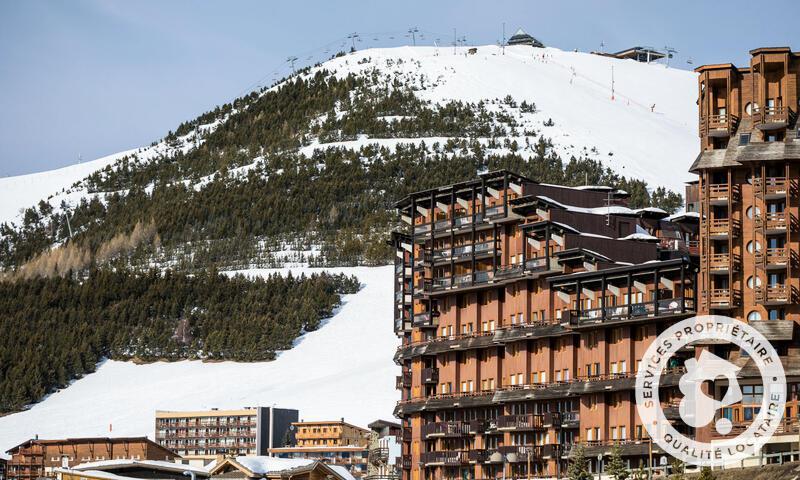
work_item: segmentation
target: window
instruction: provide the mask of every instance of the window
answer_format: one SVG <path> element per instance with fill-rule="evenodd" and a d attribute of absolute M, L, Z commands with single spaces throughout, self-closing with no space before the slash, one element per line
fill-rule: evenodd
<path fill-rule="evenodd" d="M 756 311 L 752 311 L 748 314 L 747 319 L 749 321 L 756 321 L 761 320 L 761 316 L 760 312 Z M 751 276 L 749 280 L 748 278 L 748 286 L 750 285 L 749 283 L 752 278 Z"/>
<path fill-rule="evenodd" d="M 749 144 L 751 135 L 750 133 L 743 133 L 739 135 L 739 146 L 745 146 Z M 749 107 L 749 102 L 748 105 Z"/>

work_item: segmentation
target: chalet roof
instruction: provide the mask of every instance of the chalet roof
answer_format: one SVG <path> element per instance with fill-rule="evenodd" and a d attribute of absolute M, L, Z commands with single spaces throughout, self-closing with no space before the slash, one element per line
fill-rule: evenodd
<path fill-rule="evenodd" d="M 795 142 L 755 142 L 744 146 L 732 146 L 726 149 L 714 150 L 708 150 L 700 153 L 690 168 L 689 172 L 696 173 L 703 169 L 720 168 L 740 166 L 748 162 L 800 160 L 800 145 Z"/>
<path fill-rule="evenodd" d="M 763 53 L 792 53 L 791 48 L 787 46 L 781 47 L 759 47 L 755 49 L 749 51 L 750 55 L 757 55 Z"/>
<path fill-rule="evenodd" d="M 392 428 L 399 428 L 401 427 L 400 423 L 390 421 L 381 419 L 378 419 L 367 425 L 371 429 L 377 429 L 389 427 Z"/>
<path fill-rule="evenodd" d="M 13 447 L 5 452 L 10 454 L 18 449 L 32 444 L 41 445 L 79 444 L 100 443 L 109 443 L 113 444 L 126 443 L 147 443 L 152 447 L 172 453 L 171 451 L 146 437 L 86 437 L 82 438 L 48 439 L 30 439 L 20 444 Z M 176 457 L 179 455 L 173 453 Z"/>
<path fill-rule="evenodd" d="M 252 478 L 281 478 L 285 476 L 290 477 L 317 469 L 321 469 L 325 477 L 331 478 L 335 480 L 355 480 L 346 468 L 340 466 L 328 465 L 323 462 L 309 459 L 293 459 L 264 456 L 240 456 L 233 458 L 226 458 L 212 467 L 209 473 L 213 476 L 224 472 L 226 468 L 233 468 Z"/>

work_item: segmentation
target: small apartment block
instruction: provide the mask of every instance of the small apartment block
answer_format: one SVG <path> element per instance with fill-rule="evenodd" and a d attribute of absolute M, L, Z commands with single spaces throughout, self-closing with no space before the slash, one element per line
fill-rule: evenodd
<path fill-rule="evenodd" d="M 155 432 L 156 440 L 159 444 L 180 454 L 186 462 L 203 465 L 220 455 L 236 456 L 245 455 L 266 455 L 270 448 L 284 446 L 292 423 L 298 420 L 298 410 L 269 407 L 255 407 L 235 410 L 182 411 L 156 411 Z"/>
<path fill-rule="evenodd" d="M 292 423 L 295 441 L 295 445 L 269 449 L 270 455 L 282 458 L 301 458 L 319 460 L 332 465 L 340 465 L 346 467 L 353 474 L 359 476 L 366 474 L 369 458 L 369 443 L 371 431 L 348 423 L 343 420 L 335 421 L 302 421 Z"/>
<path fill-rule="evenodd" d="M 391 237 L 397 251 L 395 266 L 395 330 L 401 342 L 394 359 L 403 368 L 395 383 L 402 394 L 395 413 L 402 419 L 403 479 L 489 478 L 564 475 L 573 445 L 584 443 L 589 458 L 607 454 L 613 444 L 622 444 L 624 457 L 634 468 L 647 457 L 647 438 L 634 406 L 634 373 L 645 351 L 665 325 L 696 314 L 700 297 L 698 285 L 699 214 L 690 212 L 672 217 L 657 208 L 629 209 L 627 193 L 601 186 L 567 187 L 541 184 L 505 170 L 482 174 L 476 179 L 410 195 L 395 205 L 407 227 Z M 675 358 L 662 379 L 662 402 L 673 403 L 686 357 Z"/>
<path fill-rule="evenodd" d="M 11 480 L 32 480 L 45 477 L 56 478 L 55 468 L 70 468 L 83 463 L 107 460 L 153 460 L 173 462 L 180 459 L 179 455 L 144 437 L 124 438 L 79 438 L 48 440 L 32 439 L 7 451 L 11 458 L 7 463 L 6 479 Z"/>

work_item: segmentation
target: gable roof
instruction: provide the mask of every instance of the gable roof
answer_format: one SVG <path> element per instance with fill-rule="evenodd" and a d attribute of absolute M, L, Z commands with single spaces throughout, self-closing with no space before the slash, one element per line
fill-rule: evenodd
<path fill-rule="evenodd" d="M 266 456 L 241 456 L 233 458 L 227 458 L 213 465 L 208 474 L 213 476 L 224 473 L 227 468 L 232 468 L 238 470 L 251 478 L 280 478 L 293 476 L 298 474 L 320 469 L 328 475 L 333 476 L 334 480 L 356 480 L 345 467 L 330 465 L 320 461 L 309 459 L 295 459 Z"/>

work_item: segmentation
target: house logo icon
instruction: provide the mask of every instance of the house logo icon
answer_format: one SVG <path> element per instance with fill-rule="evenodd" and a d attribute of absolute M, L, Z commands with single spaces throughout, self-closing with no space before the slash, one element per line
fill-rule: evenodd
<path fill-rule="evenodd" d="M 686 373 L 679 380 L 679 388 L 683 396 L 679 404 L 679 413 L 684 423 L 695 428 L 701 428 L 712 422 L 717 415 L 721 408 L 734 405 L 742 400 L 743 396 L 737 378 L 740 367 L 706 350 L 702 350 L 699 358 L 692 358 L 685 362 Z M 702 389 L 705 382 L 716 380 L 721 378 L 727 382 L 728 388 L 722 399 L 718 400 L 706 394 Z M 715 423 L 716 431 L 721 435 L 726 435 L 730 433 L 733 425 L 730 419 L 721 416 Z"/>
<path fill-rule="evenodd" d="M 721 466 L 759 455 L 761 448 L 774 434 L 782 419 L 787 393 L 785 374 L 780 358 L 774 348 L 760 332 L 748 324 L 729 317 L 714 315 L 707 315 L 685 319 L 667 328 L 655 339 L 642 358 L 636 380 L 636 397 L 638 414 L 652 442 L 668 454 L 690 464 L 705 466 Z M 741 382 L 763 385 L 762 402 L 750 423 L 735 423 L 731 415 L 732 407 L 743 400 Z M 699 441 L 678 431 L 679 425 L 675 418 L 668 419 L 664 411 L 662 393 L 675 390 L 676 385 L 681 395 L 678 405 L 679 421 L 695 431 L 711 431 L 712 442 Z M 757 367 L 759 375 L 753 375 L 752 368 L 745 376 L 742 366 L 746 361 Z M 738 352 L 726 359 L 716 355 L 712 350 Z M 734 346 L 729 349 L 714 349 L 723 344 Z"/>

